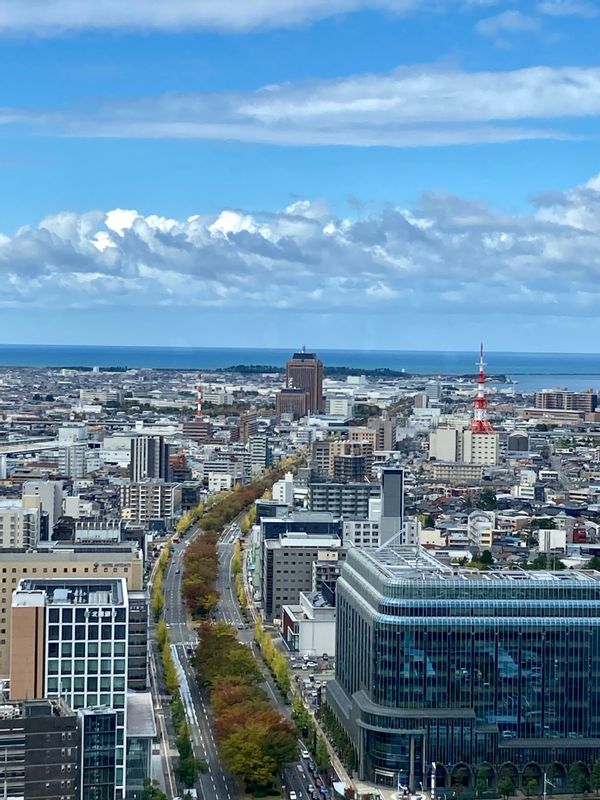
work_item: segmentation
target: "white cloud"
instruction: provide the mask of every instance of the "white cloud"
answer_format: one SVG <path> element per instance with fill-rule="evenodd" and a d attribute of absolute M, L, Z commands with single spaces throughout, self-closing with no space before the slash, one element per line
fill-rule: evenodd
<path fill-rule="evenodd" d="M 486 37 L 495 38 L 504 34 L 527 33 L 537 32 L 541 26 L 540 20 L 535 17 L 524 14 L 517 10 L 507 10 L 494 16 L 479 21 L 475 26 L 478 33 Z"/>
<path fill-rule="evenodd" d="M 565 127 L 565 120 L 600 115 L 600 68 L 542 66 L 503 72 L 473 72 L 425 66 L 399 68 L 390 73 L 357 75 L 336 79 L 274 85 L 247 92 L 164 95 L 152 98 L 104 101 L 85 113 L 78 110 L 45 112 L 35 121 L 30 112 L 10 115 L 34 130 L 49 134 L 86 137 L 150 138 L 188 138 L 304 146 L 323 145 L 411 147 L 507 142 L 531 139 L 568 138 L 577 134 Z M 560 130 L 541 124 L 540 120 L 561 120 Z"/>
<path fill-rule="evenodd" d="M 505 312 L 525 318 L 547 313 L 575 317 L 596 313 L 600 268 L 600 175 L 566 192 L 548 192 L 535 198 L 535 210 L 526 214 L 506 214 L 469 200 L 437 192 L 425 193 L 414 210 L 388 206 L 369 216 L 338 216 L 323 202 L 300 201 L 281 211 L 255 213 L 239 209 L 225 209 L 213 216 L 194 215 L 181 220 L 120 209 L 82 214 L 67 212 L 47 216 L 37 227 L 23 227 L 12 236 L 0 235 L 0 307 L 51 308 L 139 307 L 212 308 L 234 313 L 255 305 L 301 312 L 379 314 L 413 313 L 482 315 Z"/>
<path fill-rule="evenodd" d="M 19 34 L 55 35 L 67 32 L 120 30 L 131 31 L 179 31 L 195 29 L 236 32 L 294 26 L 337 15 L 369 9 L 395 14 L 402 14 L 462 6 L 464 0 L 325 0 L 210 0 L 128 0 L 124 2 L 115 0 L 0 0 L 0 33 Z"/>
<path fill-rule="evenodd" d="M 585 0 L 543 0 L 536 5 L 538 11 L 549 16 L 560 17 L 573 16 L 587 18 L 595 17 L 600 13 L 598 7 L 592 3 Z"/>

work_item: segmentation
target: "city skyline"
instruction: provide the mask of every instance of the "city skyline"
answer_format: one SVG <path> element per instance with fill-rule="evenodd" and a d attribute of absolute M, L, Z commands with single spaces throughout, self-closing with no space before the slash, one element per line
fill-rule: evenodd
<path fill-rule="evenodd" d="M 581 351 L 597 304 L 599 169 L 597 154 L 600 78 L 596 46 L 600 23 L 597 5 L 586 0 L 430 0 L 337 0 L 333 3 L 297 2 L 228 3 L 226 8 L 180 0 L 166 13 L 141 0 L 119 9 L 110 3 L 79 4 L 50 0 L 42 13 L 33 2 L 2 3 L 0 65 L 9 77 L 0 100 L 0 176 L 5 190 L 0 233 L 1 342 L 30 344 L 41 340 L 23 310 L 35 312 L 47 343 L 122 344 L 124 321 L 129 344 L 265 346 L 282 337 L 302 342 L 308 329 L 318 346 L 376 349 L 433 348 L 468 349 L 483 337 L 490 349 L 520 350 Z"/>

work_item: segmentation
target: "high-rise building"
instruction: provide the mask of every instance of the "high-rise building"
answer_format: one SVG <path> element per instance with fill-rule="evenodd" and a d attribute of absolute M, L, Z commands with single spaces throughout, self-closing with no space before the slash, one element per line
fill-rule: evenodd
<path fill-rule="evenodd" d="M 252 476 L 260 475 L 265 469 L 271 465 L 272 461 L 272 452 L 269 444 L 269 440 L 267 436 L 263 434 L 254 434 L 249 437 L 248 444 L 248 448 L 250 456 L 250 466 Z"/>
<path fill-rule="evenodd" d="M 39 498 L 39 507 L 42 513 L 47 515 L 48 538 L 51 539 L 54 526 L 62 514 L 63 492 L 63 485 L 62 481 L 33 480 L 24 482 L 22 489 L 23 501 L 24 507 L 36 507 L 35 499 Z"/>
<path fill-rule="evenodd" d="M 574 392 L 563 389 L 550 389 L 540 391 L 534 393 L 534 399 L 535 408 L 546 410 L 569 410 L 587 412 L 592 412 L 596 410 L 598 398 L 597 394 L 591 389 L 584 392 Z"/>
<path fill-rule="evenodd" d="M 80 739 L 76 713 L 61 700 L 43 700 L 4 702 L 0 705 L 0 794 L 3 798 L 21 798 L 25 800 L 80 800 Z"/>
<path fill-rule="evenodd" d="M 143 561 L 137 547 L 129 543 L 117 545 L 90 546 L 56 543 L 50 546 L 28 551 L 23 549 L 4 551 L 0 560 L 0 583 L 5 592 L 0 592 L 0 677 L 8 677 L 10 673 L 9 655 L 11 632 L 11 596 L 21 580 L 32 575 L 64 580 L 72 578 L 96 578 L 125 577 L 129 590 L 140 591 L 143 587 Z"/>
<path fill-rule="evenodd" d="M 396 537 L 400 536 L 403 529 L 404 515 L 404 469 L 397 467 L 384 467 L 381 474 L 381 515 L 379 525 L 379 534 L 380 544 L 384 545 Z M 396 538 L 395 542 L 402 545 L 403 542 Z"/>
<path fill-rule="evenodd" d="M 324 408 L 323 385 L 323 364 L 314 353 L 307 353 L 303 347 L 302 351 L 294 353 L 291 359 L 286 363 L 286 388 L 301 389 L 308 394 L 308 412 L 322 412 Z"/>
<path fill-rule="evenodd" d="M 146 526 L 152 518 L 163 520 L 170 525 L 181 509 L 181 485 L 168 483 L 161 480 L 148 479 L 141 482 L 120 486 L 120 496 L 121 510 L 124 517 L 136 525 Z"/>
<path fill-rule="evenodd" d="M 277 415 L 290 414 L 295 418 L 305 417 L 309 410 L 309 397 L 308 392 L 301 388 L 293 388 L 289 387 L 283 389 L 276 393 L 276 411 Z"/>
<path fill-rule="evenodd" d="M 0 549 L 17 548 L 32 548 L 38 545 L 40 531 L 40 511 L 36 508 L 24 508 L 20 500 L 0 500 Z"/>
<path fill-rule="evenodd" d="M 310 510 L 317 512 L 329 512 L 337 516 L 347 516 L 367 517 L 369 512 L 369 502 L 372 497 L 379 495 L 379 488 L 378 484 L 347 482 L 336 483 L 326 482 L 315 482 L 308 485 Z"/>
<path fill-rule="evenodd" d="M 130 480 L 135 483 L 147 479 L 168 479 L 168 445 L 166 445 L 162 436 L 146 435 L 131 438 Z"/>
<path fill-rule="evenodd" d="M 600 755 L 600 573 L 592 571 L 541 572 L 461 570 L 442 564 L 421 548 L 389 548 L 374 550 L 350 549 L 336 591 L 336 679 L 327 685 L 327 703 L 351 741 L 359 778 L 395 787 L 399 784 L 413 791 L 430 785 L 431 763 L 435 762 L 437 791 L 451 787 L 473 788 L 481 773 L 490 789 L 507 780 L 517 789 L 543 791 L 543 775 L 551 766 L 554 791 L 566 791 L 573 763 L 588 780 L 591 768 Z"/>
<path fill-rule="evenodd" d="M 119 786 L 119 777 L 124 768 L 117 765 L 123 749 L 116 747 L 123 734 L 118 725 L 118 711 L 104 706 L 79 709 L 78 714 L 80 732 L 82 757 L 80 774 L 81 788 L 81 800 L 119 800 L 125 796 L 123 786 Z"/>
<path fill-rule="evenodd" d="M 111 578 L 104 579 L 64 580 L 38 579 L 22 580 L 13 595 L 12 616 L 10 688 L 11 698 L 62 698 L 74 709 L 93 709 L 100 706 L 111 710 L 115 734 L 111 747 L 113 761 L 113 780 L 117 790 L 112 793 L 82 794 L 90 800 L 121 800 L 125 790 L 125 739 L 127 706 L 126 701 L 129 643 L 129 604 L 126 580 Z M 82 766 L 82 786 L 93 785 L 94 770 L 100 770 L 96 784 L 104 786 L 108 779 L 101 769 L 101 763 L 90 756 L 90 771 L 86 773 L 86 761 Z M 86 739 L 85 712 L 82 745 L 84 755 L 95 750 Z"/>

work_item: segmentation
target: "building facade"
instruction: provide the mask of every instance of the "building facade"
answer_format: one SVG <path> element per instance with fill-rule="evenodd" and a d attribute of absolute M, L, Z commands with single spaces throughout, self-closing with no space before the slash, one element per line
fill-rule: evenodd
<path fill-rule="evenodd" d="M 12 594 L 22 579 L 30 577 L 40 577 L 66 580 L 67 578 L 125 577 L 129 589 L 139 591 L 143 588 L 143 561 L 136 547 L 128 543 L 117 546 L 105 545 L 97 547 L 65 545 L 59 544 L 31 551 L 13 550 L 3 552 L 0 561 L 0 677 L 8 677 L 10 673 L 11 602 Z"/>
<path fill-rule="evenodd" d="M 442 565 L 421 548 L 368 551 L 351 550 L 337 588 L 336 679 L 327 687 L 327 703 L 347 734 L 360 778 L 394 786 L 400 784 L 413 790 L 430 785 L 430 765 L 435 761 L 437 787 L 473 787 L 481 774 L 490 788 L 507 779 L 516 787 L 542 793 L 542 775 L 550 770 L 557 792 L 567 787 L 573 763 L 589 781 L 590 769 L 600 755 L 600 572 L 485 572 L 460 570 Z"/>
<path fill-rule="evenodd" d="M 306 392 L 307 398 L 308 412 L 322 412 L 324 408 L 323 385 L 323 363 L 313 354 L 303 350 L 293 354 L 292 358 L 286 363 L 286 388 L 300 389 Z"/>
<path fill-rule="evenodd" d="M 80 739 L 75 712 L 60 700 L 29 700 L 21 702 L 3 703 L 0 708 L 0 791 L 3 797 L 27 800 L 80 800 L 79 776 L 80 772 Z"/>
<path fill-rule="evenodd" d="M 129 634 L 129 605 L 126 581 L 122 579 L 62 580 L 29 579 L 21 581 L 13 596 L 12 606 L 13 618 L 11 645 L 11 698 L 62 698 L 74 710 L 83 710 L 82 749 L 86 761 L 82 762 L 82 797 L 86 800 L 123 800 L 125 793 L 125 734 L 127 727 L 127 708 L 126 699 L 128 672 Z M 105 719 L 109 719 L 115 734 L 109 749 L 106 737 L 99 737 L 98 746 L 103 752 L 112 751 L 111 762 L 95 760 L 93 747 L 87 737 L 86 718 L 91 720 L 90 734 L 104 731 Z M 107 785 L 109 779 L 104 767 L 112 765 L 112 795 L 107 790 L 97 794 L 85 790 L 86 785 Z"/>

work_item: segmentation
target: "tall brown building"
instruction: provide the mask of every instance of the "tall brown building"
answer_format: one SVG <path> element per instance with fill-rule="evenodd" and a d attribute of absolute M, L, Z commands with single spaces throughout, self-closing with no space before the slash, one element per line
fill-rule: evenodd
<path fill-rule="evenodd" d="M 302 389 L 308 394 L 308 412 L 322 412 L 324 408 L 323 385 L 323 364 L 314 353 L 308 353 L 304 349 L 294 354 L 292 359 L 287 362 L 286 369 L 286 384 L 288 388 Z"/>

